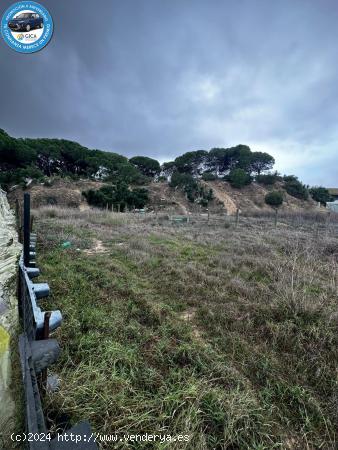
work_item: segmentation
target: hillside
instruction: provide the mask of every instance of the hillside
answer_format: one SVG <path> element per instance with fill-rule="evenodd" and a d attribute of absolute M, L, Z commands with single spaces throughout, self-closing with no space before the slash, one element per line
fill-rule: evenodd
<path fill-rule="evenodd" d="M 270 207 L 264 203 L 265 195 L 275 187 L 267 187 L 254 183 L 239 189 L 233 188 L 229 183 L 222 181 L 211 181 L 207 182 L 201 181 L 207 188 L 212 189 L 214 198 L 209 203 L 207 208 L 188 201 L 185 194 L 181 189 L 171 188 L 168 182 L 153 182 L 144 187 L 149 191 L 149 202 L 146 209 L 153 211 L 173 212 L 177 214 L 182 214 L 204 212 L 208 210 L 212 214 L 235 214 L 238 207 L 243 212 L 271 211 Z M 82 192 L 90 189 L 97 190 L 108 184 L 101 181 L 56 179 L 47 184 L 33 183 L 28 190 L 31 195 L 32 207 L 50 206 L 69 207 L 88 210 L 89 206 Z M 286 193 L 280 183 L 277 188 L 282 191 L 285 198 L 281 211 L 319 210 L 317 204 L 312 198 L 305 201 L 293 197 Z M 23 190 L 18 187 L 7 194 L 12 205 L 17 198 L 21 202 Z"/>
<path fill-rule="evenodd" d="M 277 190 L 282 210 L 313 209 L 316 205 L 311 196 L 324 204 L 331 198 L 326 188 L 315 188 L 316 195 L 294 175 L 288 176 L 272 172 L 275 161 L 273 157 L 267 153 L 253 151 L 247 146 L 242 144 L 229 148 L 213 148 L 209 151 L 203 150 L 189 151 L 171 161 L 160 164 L 154 159 L 144 156 L 136 156 L 129 159 L 117 153 L 87 148 L 78 143 L 62 139 L 17 139 L 8 135 L 4 130 L 0 130 L 0 186 L 7 191 L 20 190 L 16 193 L 11 193 L 10 198 L 20 197 L 19 192 L 23 189 L 29 188 L 32 194 L 33 206 L 56 205 L 68 207 L 87 207 L 86 202 L 92 206 L 111 209 L 118 204 L 121 211 L 136 208 L 148 208 L 148 210 L 172 210 L 182 214 L 189 212 L 205 212 L 234 214 L 238 207 L 241 211 L 272 210 L 265 202 L 266 193 Z"/>
<path fill-rule="evenodd" d="M 313 210 L 318 209 L 317 203 L 310 198 L 307 201 L 298 199 L 287 194 L 280 183 L 273 187 L 268 187 L 253 183 L 240 189 L 233 188 L 228 182 L 220 181 L 201 181 L 203 185 L 213 190 L 214 199 L 208 204 L 208 210 L 212 213 L 226 213 L 230 215 L 235 214 L 237 208 L 244 212 L 266 210 L 271 212 L 271 208 L 264 202 L 265 195 L 270 191 L 276 188 L 283 192 L 284 200 L 281 210 L 288 210 L 292 211 L 303 210 Z M 177 212 L 183 214 L 188 211 L 192 212 L 205 211 L 207 208 L 201 208 L 200 205 L 189 202 L 184 194 L 181 190 L 171 188 L 168 183 L 153 183 L 148 186 L 150 193 L 150 202 L 149 207 L 154 208 L 160 207 L 164 210 L 171 208 Z"/>
<path fill-rule="evenodd" d="M 31 196 L 31 203 L 33 208 L 38 208 L 44 206 L 56 206 L 68 208 L 74 208 L 83 209 L 88 207 L 86 200 L 83 197 L 82 192 L 89 189 L 99 189 L 105 184 L 98 181 L 82 180 L 76 181 L 64 179 L 56 179 L 47 184 L 33 183 L 29 188 L 24 190 L 19 186 L 8 193 L 8 197 L 11 204 L 14 204 L 17 198 L 21 203 L 23 196 L 23 192 L 29 192 Z"/>
<path fill-rule="evenodd" d="M 249 185 L 239 189 L 234 188 L 227 182 L 214 181 L 205 183 L 213 190 L 215 198 L 223 202 L 229 214 L 233 214 L 237 207 L 243 211 L 266 210 L 272 210 L 265 202 L 264 199 L 267 193 L 277 189 L 283 192 L 284 200 L 281 210 L 317 209 L 317 203 L 310 198 L 306 200 L 298 199 L 288 194 L 283 187 L 283 183 L 277 183 L 273 186 L 267 187 L 254 182 Z"/>

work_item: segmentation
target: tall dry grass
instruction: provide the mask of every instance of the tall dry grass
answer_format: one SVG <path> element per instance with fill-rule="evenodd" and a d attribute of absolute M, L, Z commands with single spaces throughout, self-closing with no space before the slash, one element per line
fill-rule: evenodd
<path fill-rule="evenodd" d="M 66 320 L 57 334 L 63 348 L 62 356 L 55 369 L 62 379 L 60 391 L 50 397 L 45 405 L 55 430 L 60 424 L 61 411 L 71 423 L 88 417 L 95 431 L 107 434 L 111 432 L 189 434 L 189 443 L 145 444 L 134 448 L 216 449 L 334 449 L 337 445 L 337 385 L 338 303 L 337 286 L 338 236 L 335 227 L 318 228 L 316 222 L 310 220 L 284 220 L 276 227 L 266 218 L 244 217 L 236 227 L 235 221 L 214 222 L 196 219 L 187 224 L 172 224 L 165 216 L 121 214 L 95 210 L 82 211 L 51 208 L 35 211 L 39 243 L 39 263 L 52 287 L 53 294 L 45 307 L 60 307 Z M 70 250 L 62 250 L 60 244 L 66 239 L 72 243 Z M 122 442 L 116 448 L 133 448 Z M 102 448 L 112 448 L 102 443 Z"/>

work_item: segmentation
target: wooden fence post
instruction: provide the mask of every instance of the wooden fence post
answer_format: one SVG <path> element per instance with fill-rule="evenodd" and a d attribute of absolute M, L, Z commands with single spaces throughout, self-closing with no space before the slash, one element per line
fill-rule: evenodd
<path fill-rule="evenodd" d="M 236 229 L 239 223 L 239 216 L 240 210 L 241 209 L 237 208 L 236 213 L 236 224 L 235 222 Z"/>
<path fill-rule="evenodd" d="M 277 227 L 278 219 L 278 208 L 275 209 L 274 222 L 274 226 Z"/>

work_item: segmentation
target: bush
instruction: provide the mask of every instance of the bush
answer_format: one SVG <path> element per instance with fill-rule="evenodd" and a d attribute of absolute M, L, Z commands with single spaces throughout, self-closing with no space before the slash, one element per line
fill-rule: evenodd
<path fill-rule="evenodd" d="M 186 187 L 197 188 L 197 183 L 193 176 L 189 174 L 177 172 L 173 172 L 170 183 L 171 188 L 172 187 Z"/>
<path fill-rule="evenodd" d="M 292 176 L 285 176 L 284 179 L 284 187 L 287 193 L 292 196 L 299 199 L 303 200 L 307 200 L 309 195 L 308 191 L 305 185 L 304 185 L 300 182 L 296 176 L 290 175 Z"/>
<path fill-rule="evenodd" d="M 255 181 L 260 184 L 267 185 L 271 185 L 275 184 L 278 179 L 278 174 L 276 173 L 272 174 L 262 174 L 258 175 L 255 177 Z"/>
<path fill-rule="evenodd" d="M 201 200 L 200 198 L 199 204 L 204 207 L 207 207 L 208 205 L 208 200 L 204 198 L 202 198 Z"/>
<path fill-rule="evenodd" d="M 312 187 L 310 190 L 310 194 L 313 199 L 318 202 L 319 202 L 324 205 L 331 200 L 331 197 L 329 192 L 326 188 L 322 187 Z"/>
<path fill-rule="evenodd" d="M 200 183 L 194 179 L 192 175 L 186 173 L 174 172 L 171 178 L 170 185 L 172 187 L 178 187 L 182 189 L 186 194 L 187 198 L 190 202 L 194 203 L 195 201 L 206 206 L 213 198 L 213 190 L 205 187 Z"/>
<path fill-rule="evenodd" d="M 202 179 L 205 181 L 213 181 L 217 179 L 217 177 L 214 173 L 210 172 L 204 172 L 202 176 Z"/>
<path fill-rule="evenodd" d="M 119 183 L 121 184 L 104 186 L 98 190 L 89 190 L 82 193 L 85 197 L 88 203 L 88 204 L 99 207 L 104 208 L 108 205 L 110 209 L 113 205 L 120 204 L 120 210 L 124 211 L 126 207 L 130 207 L 143 208 L 147 204 L 149 199 L 147 189 L 137 189 L 129 190 L 127 183 Z"/>
<path fill-rule="evenodd" d="M 283 196 L 281 192 L 277 191 L 273 191 L 265 195 L 265 202 L 266 204 L 275 208 L 277 208 L 281 206 L 283 202 Z"/>
<path fill-rule="evenodd" d="M 195 197 L 198 190 L 198 184 L 192 175 L 183 173 L 175 172 L 174 172 L 171 178 L 170 185 L 172 187 L 179 187 L 183 189 L 186 194 L 188 199 L 191 203 L 195 201 Z"/>
<path fill-rule="evenodd" d="M 21 168 L 13 170 L 8 170 L 0 171 L 0 185 L 6 190 L 10 189 L 10 185 L 19 184 L 24 188 L 26 185 L 26 179 L 32 179 L 38 181 L 43 181 L 44 177 L 43 173 L 37 168 L 33 166 L 29 166 L 25 168 Z"/>
<path fill-rule="evenodd" d="M 240 188 L 251 183 L 252 179 L 251 176 L 244 170 L 239 168 L 237 169 L 233 169 L 229 174 L 226 179 L 230 182 L 231 186 L 236 188 Z"/>

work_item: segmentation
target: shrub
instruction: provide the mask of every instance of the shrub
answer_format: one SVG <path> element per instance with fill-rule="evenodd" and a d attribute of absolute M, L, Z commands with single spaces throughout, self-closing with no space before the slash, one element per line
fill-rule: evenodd
<path fill-rule="evenodd" d="M 217 177 L 214 173 L 210 172 L 204 172 L 202 176 L 202 179 L 205 181 L 213 181 L 217 179 Z"/>
<path fill-rule="evenodd" d="M 127 183 L 118 183 L 120 184 L 104 186 L 98 190 L 92 190 L 84 191 L 83 194 L 89 204 L 95 206 L 103 208 L 107 206 L 110 208 L 115 204 L 120 204 L 120 210 L 124 211 L 126 207 L 130 207 L 134 206 L 137 208 L 143 208 L 147 203 L 149 198 L 147 190 L 141 188 L 130 190 L 129 191 Z"/>
<path fill-rule="evenodd" d="M 11 185 L 16 184 L 20 184 L 24 188 L 26 185 L 26 179 L 30 179 L 38 181 L 43 181 L 44 177 L 43 173 L 37 168 L 33 166 L 29 166 L 25 168 L 21 168 L 13 170 L 8 170 L 0 171 L 0 184 L 5 190 L 9 189 Z"/>
<path fill-rule="evenodd" d="M 252 179 L 251 176 L 244 170 L 239 168 L 237 169 L 233 169 L 229 174 L 226 179 L 230 182 L 231 186 L 236 188 L 240 188 L 251 183 Z"/>
<path fill-rule="evenodd" d="M 312 198 L 316 201 L 321 203 L 322 204 L 326 205 L 326 202 L 328 202 L 332 199 L 331 198 L 329 191 L 326 188 L 322 187 L 312 187 L 310 190 L 310 194 Z"/>
<path fill-rule="evenodd" d="M 277 191 L 273 191 L 266 194 L 265 198 L 265 202 L 266 204 L 275 208 L 277 208 L 281 206 L 283 202 L 283 196 L 281 192 Z"/>
<path fill-rule="evenodd" d="M 208 189 L 203 186 L 197 181 L 196 181 L 192 175 L 186 173 L 174 172 L 171 178 L 170 185 L 172 187 L 178 187 L 182 189 L 185 193 L 189 201 L 193 203 L 195 201 L 206 206 L 213 198 L 213 189 Z"/>
<path fill-rule="evenodd" d="M 177 172 L 173 172 L 170 183 L 171 188 L 172 187 L 186 187 L 197 188 L 197 183 L 193 176 L 189 174 Z"/>
<path fill-rule="evenodd" d="M 284 179 L 284 186 L 287 193 L 292 196 L 299 199 L 303 200 L 307 200 L 309 194 L 307 189 L 305 185 L 300 182 L 296 176 L 290 175 L 292 176 L 285 176 Z"/>
<path fill-rule="evenodd" d="M 267 185 L 271 185 L 275 184 L 278 179 L 278 174 L 276 173 L 272 174 L 262 174 L 258 175 L 255 177 L 255 181 L 260 184 Z"/>
<path fill-rule="evenodd" d="M 198 184 L 192 175 L 184 173 L 174 172 L 171 178 L 170 185 L 172 187 L 179 187 L 183 189 L 186 194 L 189 201 L 193 202 L 195 201 L 195 197 L 198 190 Z"/>

